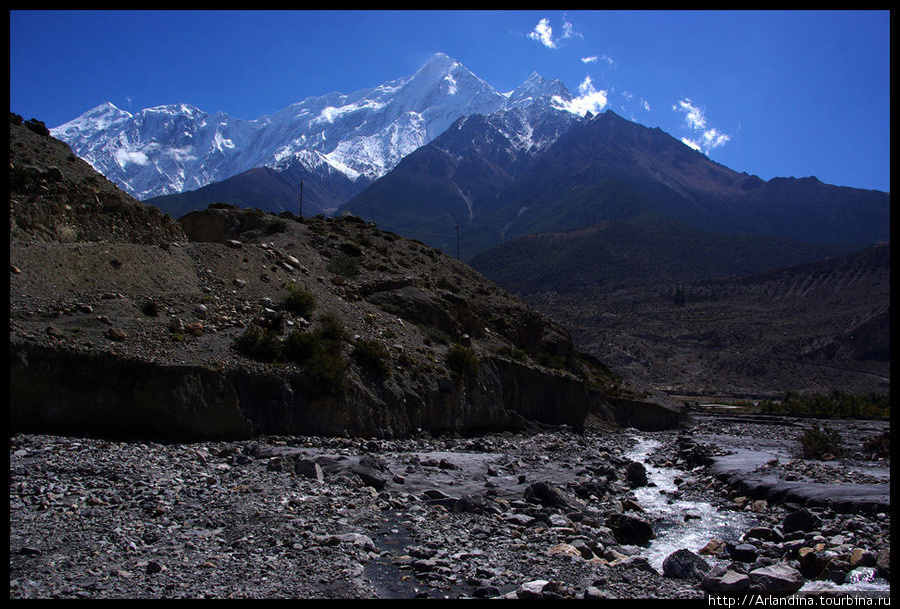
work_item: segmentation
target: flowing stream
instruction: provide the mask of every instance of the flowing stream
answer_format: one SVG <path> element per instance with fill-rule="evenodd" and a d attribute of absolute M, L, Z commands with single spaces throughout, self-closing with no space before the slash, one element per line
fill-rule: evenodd
<path fill-rule="evenodd" d="M 700 501 L 673 499 L 671 495 L 678 487 L 674 481 L 677 477 L 685 478 L 690 475 L 678 469 L 656 467 L 647 459 L 661 443 L 653 439 L 636 436 L 637 444 L 625 455 L 629 459 L 643 463 L 646 469 L 648 482 L 654 484 L 635 489 L 634 494 L 646 515 L 653 523 L 657 538 L 651 541 L 648 548 L 637 548 L 653 567 L 662 574 L 662 562 L 673 552 L 683 548 L 697 552 L 712 538 L 718 538 L 731 543 L 737 543 L 742 533 L 757 523 L 752 515 L 733 511 L 718 511 L 714 505 Z M 833 592 L 871 593 L 880 596 L 891 591 L 889 582 L 878 576 L 876 568 L 860 567 L 850 572 L 847 583 L 840 585 L 822 581 L 808 581 L 800 592 L 826 591 Z M 710 556 L 705 556 L 706 561 L 714 565 L 722 561 Z"/>
<path fill-rule="evenodd" d="M 661 444 L 656 440 L 637 436 L 637 443 L 625 457 L 645 464 L 648 480 L 653 485 L 636 488 L 634 493 L 638 503 L 652 521 L 657 538 L 650 542 L 649 548 L 642 548 L 641 553 L 657 571 L 662 572 L 662 563 L 668 555 L 680 549 L 687 549 L 696 553 L 712 539 L 717 538 L 735 544 L 743 532 L 757 523 L 751 515 L 732 511 L 720 511 L 710 503 L 673 498 L 672 493 L 678 490 L 675 479 L 690 476 L 686 472 L 673 468 L 659 468 L 648 462 L 647 457 Z M 716 563 L 716 558 L 706 556 L 707 562 Z"/>

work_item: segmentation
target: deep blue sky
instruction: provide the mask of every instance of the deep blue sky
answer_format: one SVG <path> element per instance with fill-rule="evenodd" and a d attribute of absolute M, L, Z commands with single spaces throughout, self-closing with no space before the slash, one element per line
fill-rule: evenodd
<path fill-rule="evenodd" d="M 223 111 L 238 118 L 255 119 L 309 97 L 336 91 L 349 93 L 414 73 L 435 52 L 445 52 L 501 92 L 512 90 L 535 70 L 547 78 L 558 78 L 575 94 L 591 95 L 597 109 L 607 109 L 701 147 L 712 159 L 731 168 L 763 177 L 814 175 L 827 183 L 888 191 L 890 187 L 890 11 L 713 11 L 257 11 L 10 11 L 10 110 L 55 127 L 108 100 L 123 110 L 136 111 L 156 105 L 185 102 L 208 112 Z"/>

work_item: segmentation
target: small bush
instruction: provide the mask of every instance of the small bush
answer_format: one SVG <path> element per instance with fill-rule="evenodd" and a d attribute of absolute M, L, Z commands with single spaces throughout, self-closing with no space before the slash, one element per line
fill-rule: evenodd
<path fill-rule="evenodd" d="M 882 432 L 865 442 L 863 446 L 863 451 L 866 455 L 870 455 L 876 458 L 883 457 L 890 457 L 890 432 Z"/>
<path fill-rule="evenodd" d="M 798 456 L 810 459 L 822 459 L 825 455 L 839 456 L 843 451 L 841 446 L 842 439 L 839 433 L 825 424 L 814 424 L 808 428 L 799 436 L 797 450 Z"/>
<path fill-rule="evenodd" d="M 341 253 L 334 255 L 327 265 L 327 269 L 334 274 L 342 276 L 348 279 L 354 279 L 358 275 L 359 269 L 359 262 L 357 258 Z"/>
<path fill-rule="evenodd" d="M 389 374 L 390 370 L 390 355 L 387 349 L 377 340 L 361 340 L 356 343 L 353 353 L 354 360 L 368 370 L 381 376 L 385 376 Z"/>
<path fill-rule="evenodd" d="M 459 344 L 454 344 L 449 350 L 447 356 L 447 364 L 453 372 L 461 376 L 467 374 L 474 374 L 477 370 L 477 357 L 472 349 Z"/>
<path fill-rule="evenodd" d="M 236 350 L 246 356 L 258 361 L 269 363 L 277 362 L 282 356 L 282 350 L 283 346 L 276 333 L 272 331 L 265 331 L 257 326 L 252 325 L 240 336 L 236 339 L 233 345 Z"/>
<path fill-rule="evenodd" d="M 566 362 L 564 357 L 545 353 L 541 353 L 537 355 L 536 360 L 538 364 L 547 368 L 565 371 L 566 369 Z"/>
<path fill-rule="evenodd" d="M 304 317 L 308 317 L 312 313 L 316 306 L 316 300 L 314 295 L 307 289 L 303 286 L 295 283 L 290 283 L 286 286 L 289 293 L 283 302 L 283 306 L 287 309 L 295 313 Z"/>
<path fill-rule="evenodd" d="M 284 343 L 284 357 L 302 366 L 302 375 L 306 382 L 305 387 L 308 395 L 312 397 L 334 396 L 340 394 L 346 386 L 346 375 L 347 364 L 341 354 L 341 341 L 344 336 L 343 324 L 334 315 L 327 315 L 322 318 L 320 327 L 313 332 L 293 331 L 289 334 Z"/>
<path fill-rule="evenodd" d="M 287 229 L 287 224 L 285 220 L 281 218 L 276 218 L 267 223 L 264 229 L 265 235 L 270 235 L 286 231 Z"/>
<path fill-rule="evenodd" d="M 496 350 L 497 355 L 519 362 L 524 362 L 527 358 L 527 354 L 521 349 L 510 347 L 501 347 Z"/>
<path fill-rule="evenodd" d="M 318 331 L 323 339 L 340 342 L 346 338 L 346 334 L 343 322 L 338 316 L 332 313 L 325 313 L 319 320 L 320 327 Z"/>
<path fill-rule="evenodd" d="M 444 331 L 434 326 L 422 326 L 421 329 L 425 335 L 423 341 L 425 344 L 430 346 L 432 343 L 443 344 L 449 344 L 451 341 L 451 337 Z"/>
<path fill-rule="evenodd" d="M 141 307 L 141 310 L 144 315 L 151 317 L 157 317 L 159 310 L 159 308 L 156 302 L 152 300 L 146 300 Z"/>

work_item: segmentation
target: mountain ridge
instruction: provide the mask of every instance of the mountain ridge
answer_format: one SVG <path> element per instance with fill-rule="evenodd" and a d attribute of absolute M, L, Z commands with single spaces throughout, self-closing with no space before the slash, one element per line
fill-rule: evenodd
<path fill-rule="evenodd" d="M 410 152 L 444 132 L 456 119 L 473 114 L 488 114 L 507 106 L 532 104 L 537 98 L 553 98 L 564 104 L 571 96 L 560 82 L 531 77 L 507 98 L 455 60 L 438 52 L 412 75 L 346 94 L 334 93 L 307 98 L 274 113 L 252 120 L 235 119 L 221 112 L 207 113 L 191 105 L 178 103 L 148 108 L 132 114 L 106 102 L 51 130 L 53 136 L 69 144 L 76 153 L 134 197 L 142 200 L 196 189 L 260 166 L 282 169 L 305 154 L 316 153 L 319 161 L 352 180 L 379 178 Z"/>

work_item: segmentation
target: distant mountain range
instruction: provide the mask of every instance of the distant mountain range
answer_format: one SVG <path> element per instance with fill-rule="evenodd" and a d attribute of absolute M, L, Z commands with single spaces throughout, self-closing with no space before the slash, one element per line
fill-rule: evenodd
<path fill-rule="evenodd" d="M 322 186 L 304 193 L 304 211 L 331 213 L 341 203 L 393 168 L 402 158 L 447 130 L 458 118 L 479 114 L 489 115 L 501 110 L 526 107 L 539 98 L 556 112 L 563 112 L 573 98 L 558 80 L 549 81 L 535 74 L 511 93 L 501 94 L 450 57 L 439 52 L 413 75 L 349 94 L 334 93 L 301 101 L 274 114 L 249 121 L 233 118 L 222 112 L 210 114 L 185 103 L 159 106 L 131 114 L 106 102 L 75 119 L 51 130 L 52 135 L 70 145 L 74 152 L 132 196 L 178 212 L 190 206 L 175 199 L 154 199 L 162 196 L 185 193 L 265 166 L 287 174 L 287 182 L 297 189 L 294 200 L 278 198 L 283 207 L 299 204 L 299 178 Z M 239 190 L 246 188 L 245 181 L 260 185 L 261 172 L 230 182 Z M 279 187 L 265 186 L 272 193 Z"/>
<path fill-rule="evenodd" d="M 477 121 L 477 126 L 467 130 L 468 123 L 454 125 L 449 132 L 406 157 L 394 170 L 340 208 L 364 217 L 396 224 L 415 209 L 426 209 L 402 232 L 449 251 L 448 238 L 431 237 L 429 233 L 449 233 L 455 222 L 460 224 L 460 248 L 468 260 L 489 248 L 526 235 L 582 229 L 601 223 L 642 218 L 666 218 L 695 229 L 719 234 L 776 236 L 808 242 L 868 244 L 889 239 L 890 198 L 888 193 L 826 185 L 813 178 L 776 178 L 768 181 L 724 167 L 659 129 L 651 129 L 629 121 L 608 110 L 602 114 L 572 122 L 543 148 L 516 157 L 507 134 L 490 119 Z M 477 207 L 463 205 L 466 199 L 481 201 Z M 507 160 L 504 166 L 495 161 L 493 156 Z M 466 131 L 467 138 L 456 137 Z"/>
<path fill-rule="evenodd" d="M 658 128 L 650 129 L 611 112 L 584 116 L 571 111 L 573 98 L 561 83 L 534 74 L 511 93 L 501 94 L 447 55 L 437 54 L 413 75 L 348 95 L 336 93 L 304 100 L 270 116 L 247 122 L 180 104 L 147 109 L 132 115 L 106 103 L 51 132 L 123 189 L 176 217 L 219 201 L 271 211 L 301 212 L 300 183 L 303 215 L 351 213 L 475 263 L 487 273 L 501 258 L 511 261 L 501 273 L 509 283 L 523 286 L 539 275 L 586 279 L 584 262 L 590 254 L 594 279 L 622 276 L 625 267 L 641 273 L 674 272 L 674 258 L 691 278 L 702 270 L 721 276 L 758 272 L 848 252 L 846 247 L 825 247 L 821 244 L 849 244 L 858 247 L 889 240 L 890 197 L 888 193 L 827 185 L 812 177 L 762 179 L 718 164 Z M 639 262 L 629 242 L 657 253 L 652 265 Z M 550 243 L 558 244 L 538 259 L 535 254 Z M 527 253 L 541 265 L 522 266 Z M 557 246 L 564 243 L 572 255 L 565 259 Z M 519 279 L 509 275 L 515 267 L 522 270 Z M 584 231 L 565 238 L 565 231 Z M 741 236 L 730 242 L 722 235 Z"/>

